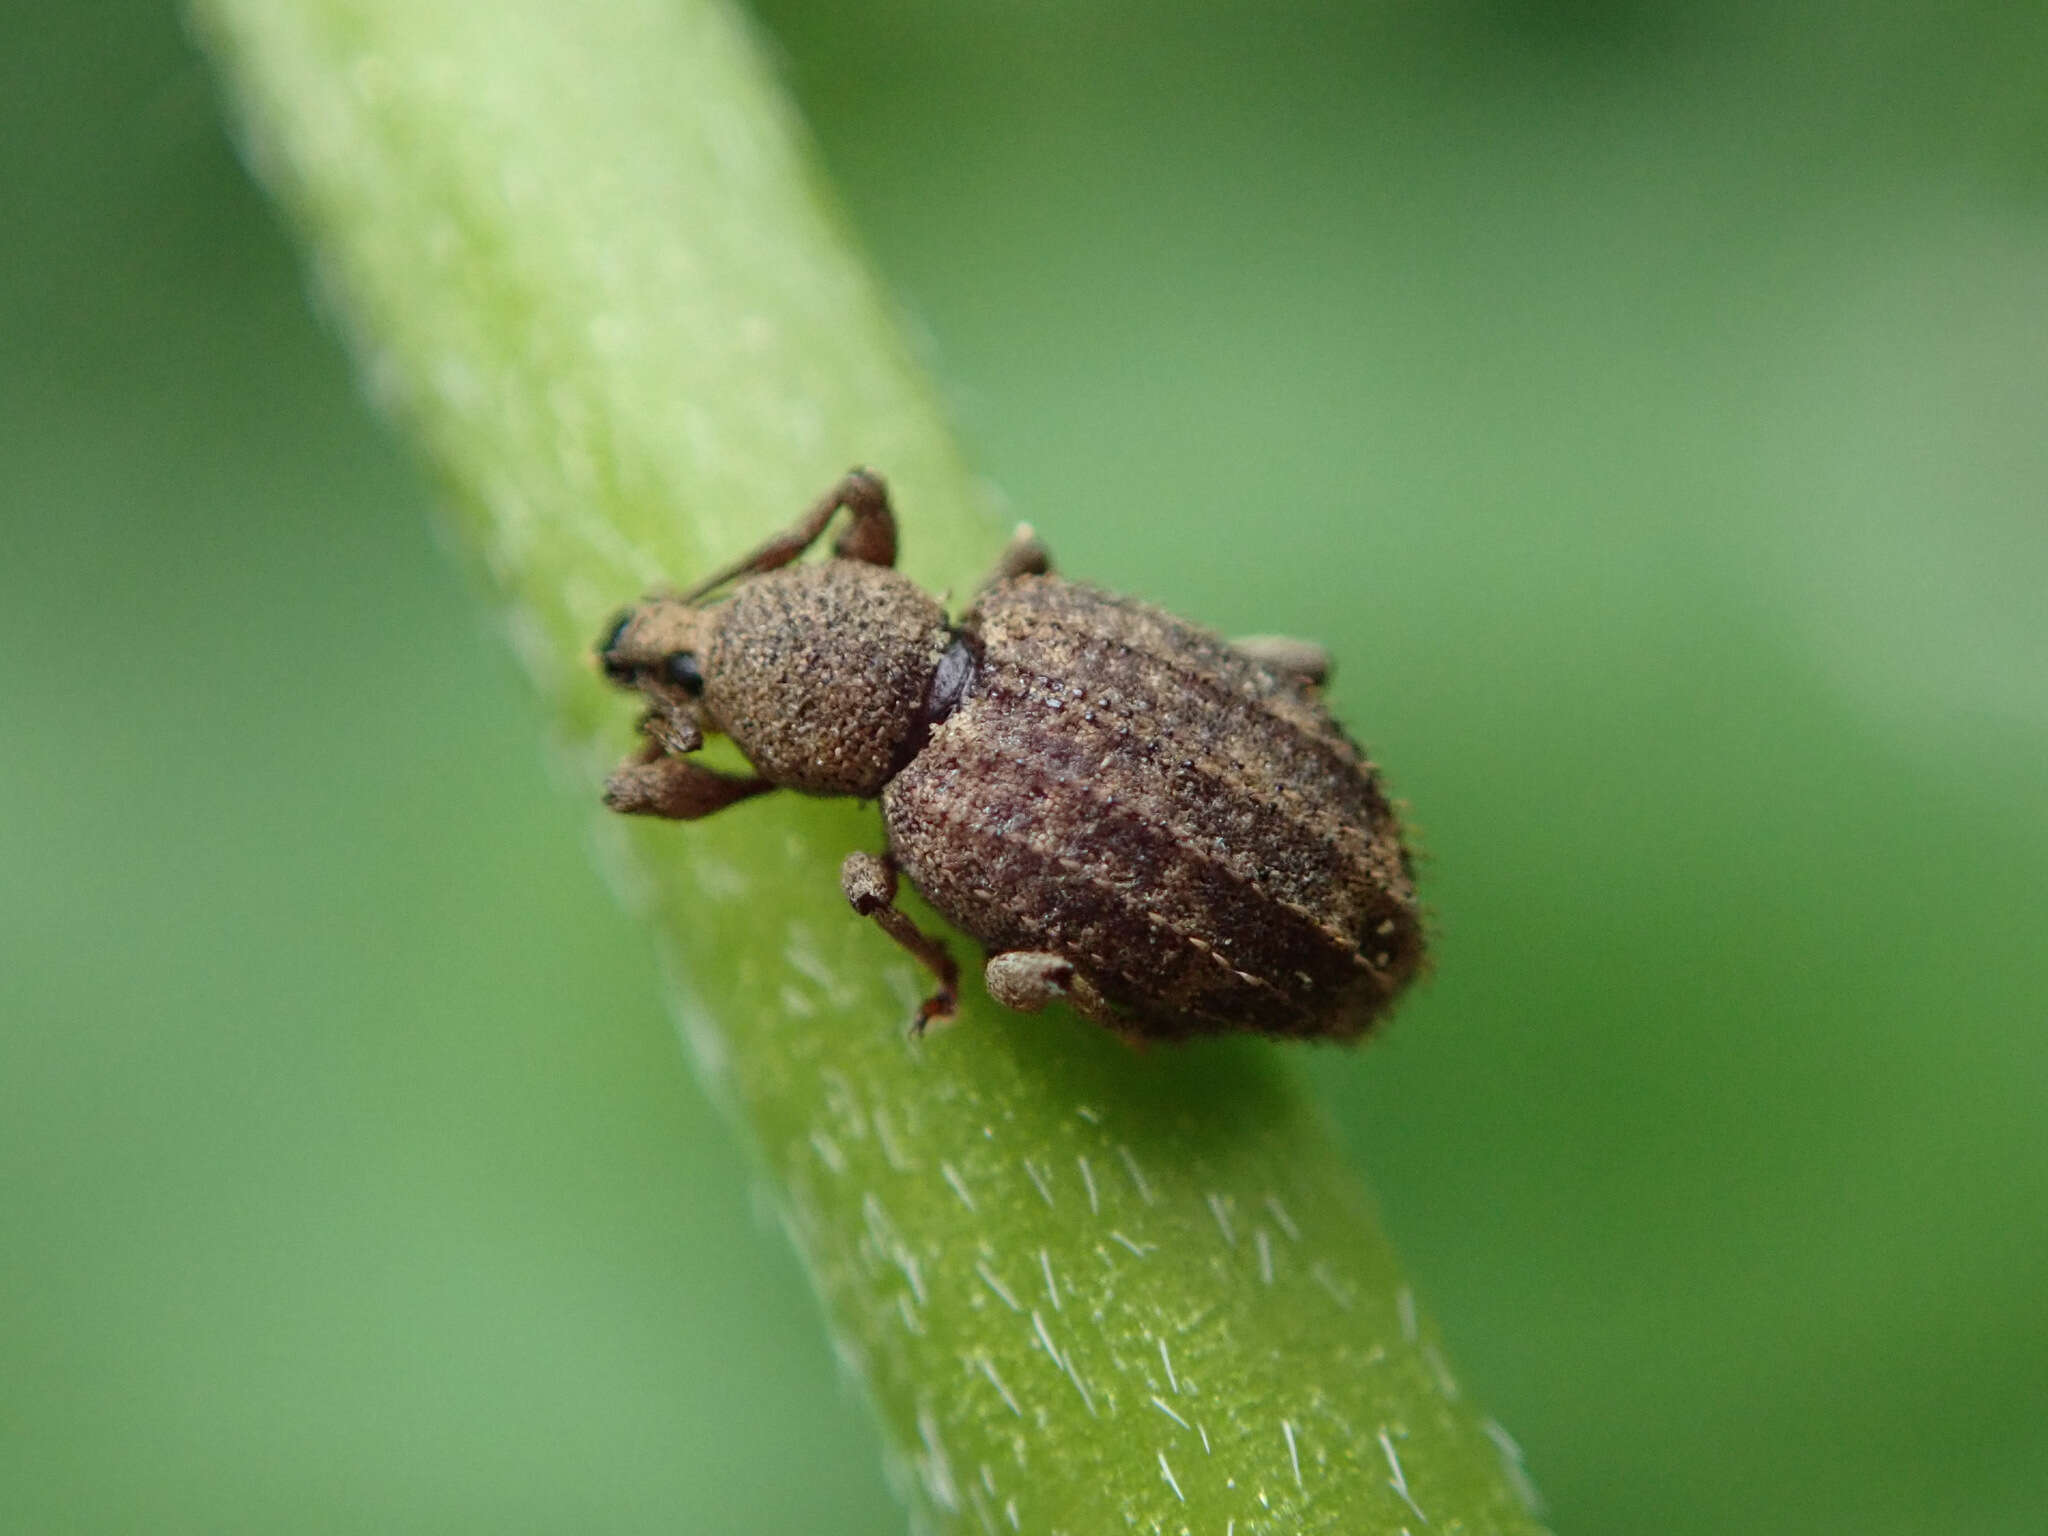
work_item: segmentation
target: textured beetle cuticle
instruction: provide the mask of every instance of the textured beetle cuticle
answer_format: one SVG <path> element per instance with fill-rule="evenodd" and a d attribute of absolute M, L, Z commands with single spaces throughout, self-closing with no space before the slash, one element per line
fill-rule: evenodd
<path fill-rule="evenodd" d="M 999 1004 L 1029 1011 L 1060 1000 L 1128 1039 L 1176 1039 L 1242 1030 L 1295 1038 L 1355 1039 L 1377 1021 L 1423 966 L 1423 927 L 1398 816 L 1373 767 L 1320 702 L 1330 662 L 1312 643 L 1264 635 L 1233 644 L 1157 609 L 1058 578 L 1039 540 L 1022 527 L 958 621 L 895 570 L 896 522 L 880 477 L 855 470 L 790 528 L 680 597 L 653 597 L 620 615 L 598 646 L 605 676 L 647 699 L 646 748 L 611 777 L 606 802 L 621 811 L 689 819 L 774 787 L 880 801 L 889 853 L 850 855 L 841 873 L 848 903 L 916 959 L 937 982 L 912 1029 L 953 1015 L 957 972 L 945 949 L 894 906 L 897 872 L 988 952 L 985 981 Z M 710 734 L 725 734 L 754 767 L 753 779 L 710 773 L 690 757 Z M 846 524 L 825 562 L 795 563 L 842 513 Z"/>

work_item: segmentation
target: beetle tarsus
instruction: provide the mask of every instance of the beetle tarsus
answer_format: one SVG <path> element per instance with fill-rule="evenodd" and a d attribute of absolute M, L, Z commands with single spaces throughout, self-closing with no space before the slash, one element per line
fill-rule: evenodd
<path fill-rule="evenodd" d="M 932 974 L 938 988 L 920 1004 L 909 1030 L 913 1038 L 922 1036 L 931 1023 L 951 1021 L 957 1013 L 958 971 L 945 946 L 920 930 L 894 905 L 898 877 L 892 860 L 863 852 L 849 853 L 841 869 L 842 889 L 855 913 L 869 918 Z"/>
<path fill-rule="evenodd" d="M 912 1039 L 921 1039 L 933 1023 L 943 1024 L 952 1022 L 957 1016 L 957 995 L 951 987 L 943 987 L 922 1001 L 913 1018 L 908 1031 Z"/>

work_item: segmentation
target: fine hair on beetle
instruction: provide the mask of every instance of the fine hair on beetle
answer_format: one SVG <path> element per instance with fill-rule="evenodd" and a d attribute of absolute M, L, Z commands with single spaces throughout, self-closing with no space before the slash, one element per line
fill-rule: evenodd
<path fill-rule="evenodd" d="M 609 778 L 604 798 L 615 811 L 689 821 L 775 788 L 880 801 L 884 847 L 849 853 L 840 872 L 846 899 L 929 971 L 934 986 L 911 1024 L 915 1032 L 956 1012 L 959 974 L 950 952 L 894 905 L 900 877 L 985 950 L 984 982 L 998 1004 L 1028 1012 L 1059 1000 L 1130 1040 L 1171 1040 L 1244 1031 L 1289 1038 L 1358 1039 L 1381 1018 L 1423 965 L 1424 939 L 1411 856 L 1377 770 L 1323 706 L 1328 657 L 1315 643 L 1269 635 L 1229 642 L 1158 608 L 1059 577 L 1032 530 L 1022 526 L 958 618 L 896 570 L 897 524 L 881 477 L 857 468 L 779 535 L 679 595 L 652 595 L 617 616 L 597 647 L 605 677 L 641 698 L 643 746 Z M 695 755 L 712 734 L 729 737 L 752 772 L 716 771 Z M 844 514 L 826 560 L 796 562 Z"/>

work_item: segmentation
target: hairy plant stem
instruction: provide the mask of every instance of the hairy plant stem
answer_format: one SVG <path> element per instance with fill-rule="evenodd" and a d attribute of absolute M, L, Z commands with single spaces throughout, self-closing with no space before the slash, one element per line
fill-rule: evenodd
<path fill-rule="evenodd" d="M 1003 1015 L 970 985 L 961 1025 L 918 1044 L 903 1029 L 924 978 L 840 897 L 835 872 L 845 851 L 881 843 L 873 808 L 768 796 L 691 827 L 606 823 L 618 884 L 665 938 L 678 1017 L 701 1072 L 746 1128 L 819 1291 L 837 1351 L 872 1399 L 912 1510 L 928 1530 L 1294 1532 L 1534 1529 L 1512 1444 L 1464 1401 L 1350 1171 L 1275 1048 L 1242 1041 L 1139 1054 L 1070 1015 Z M 297 219 L 318 279 L 377 397 L 415 433 L 451 490 L 462 538 L 481 558 L 512 638 L 592 787 L 629 744 L 631 709 L 590 668 L 590 644 L 620 602 L 747 548 L 857 461 L 886 470 L 905 520 L 906 570 L 932 587 L 964 592 L 1000 544 L 931 394 L 817 181 L 799 128 L 740 18 L 713 0 L 297 0 L 197 0 L 192 15 L 228 83 L 252 162 Z"/>

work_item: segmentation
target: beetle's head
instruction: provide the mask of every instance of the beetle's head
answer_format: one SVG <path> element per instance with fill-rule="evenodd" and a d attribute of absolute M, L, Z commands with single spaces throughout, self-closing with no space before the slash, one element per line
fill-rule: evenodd
<path fill-rule="evenodd" d="M 618 686 L 642 693 L 650 707 L 648 733 L 669 752 L 688 752 L 702 745 L 705 729 L 718 729 L 707 721 L 703 702 L 706 689 L 705 663 L 715 637 L 721 610 L 664 595 L 649 598 L 619 614 L 598 644 L 598 659 L 605 676 Z"/>
<path fill-rule="evenodd" d="M 844 558 L 743 577 L 717 602 L 655 596 L 622 613 L 598 646 L 600 663 L 611 681 L 642 694 L 650 706 L 646 733 L 668 753 L 693 752 L 710 732 L 728 735 L 763 779 L 812 794 L 874 796 L 898 768 L 926 722 L 923 712 L 935 669 L 952 637 L 937 601 L 893 570 Z"/>

